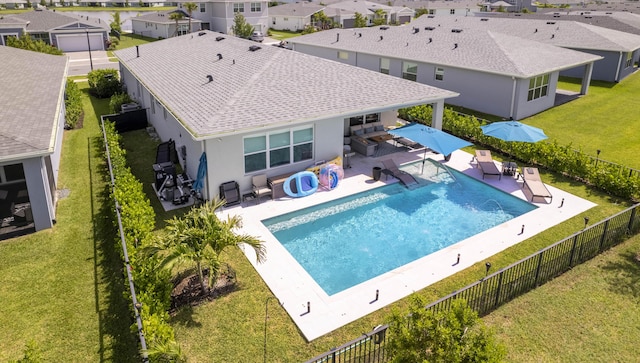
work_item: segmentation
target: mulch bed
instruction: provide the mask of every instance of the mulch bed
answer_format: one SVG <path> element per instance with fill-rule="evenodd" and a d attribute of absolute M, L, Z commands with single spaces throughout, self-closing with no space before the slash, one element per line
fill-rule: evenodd
<path fill-rule="evenodd" d="M 210 288 L 208 293 L 203 294 L 197 274 L 191 274 L 187 276 L 180 276 L 174 282 L 174 287 L 171 294 L 171 303 L 169 311 L 170 315 L 176 313 L 179 308 L 185 306 L 196 306 L 213 300 L 218 297 L 229 293 L 235 290 L 236 286 L 236 281 L 235 272 L 228 267 L 226 270 L 220 273 L 214 286 Z M 209 284 L 209 275 L 207 269 L 204 275 L 205 283 Z"/>

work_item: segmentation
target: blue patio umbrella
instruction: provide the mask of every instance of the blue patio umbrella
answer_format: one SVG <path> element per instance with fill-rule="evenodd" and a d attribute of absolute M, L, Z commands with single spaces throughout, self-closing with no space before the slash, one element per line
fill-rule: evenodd
<path fill-rule="evenodd" d="M 485 135 L 490 136 L 509 142 L 525 142 L 534 143 L 543 140 L 547 138 L 542 129 L 524 124 L 518 121 L 504 121 L 500 122 L 496 122 L 486 125 L 480 127 Z"/>
<path fill-rule="evenodd" d="M 442 131 L 428 126 L 416 123 L 411 123 L 411 124 L 395 129 L 389 131 L 389 133 L 395 136 L 406 138 L 418 143 L 446 156 L 450 155 L 454 151 L 463 147 L 472 145 L 471 143 Z M 426 158 L 426 151 L 425 153 L 425 160 Z"/>
<path fill-rule="evenodd" d="M 203 189 L 204 185 L 204 179 L 207 173 L 207 159 L 206 154 L 204 151 L 200 157 L 199 164 L 196 178 L 192 186 L 193 189 L 197 191 L 201 191 Z"/>

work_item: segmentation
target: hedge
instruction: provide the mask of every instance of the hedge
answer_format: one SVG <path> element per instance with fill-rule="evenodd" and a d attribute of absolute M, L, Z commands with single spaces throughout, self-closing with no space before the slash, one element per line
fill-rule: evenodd
<path fill-rule="evenodd" d="M 65 129 L 72 129 L 76 127 L 79 121 L 83 114 L 82 99 L 81 100 L 82 94 L 79 88 L 75 82 L 71 79 L 67 79 L 65 91 Z"/>

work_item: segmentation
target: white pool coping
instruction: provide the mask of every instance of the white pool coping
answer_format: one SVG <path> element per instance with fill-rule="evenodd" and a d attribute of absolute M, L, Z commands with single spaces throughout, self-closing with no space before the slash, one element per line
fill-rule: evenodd
<path fill-rule="evenodd" d="M 243 216 L 243 233 L 248 233 L 263 240 L 267 251 L 267 260 L 261 264 L 256 264 L 254 251 L 249 248 L 245 249 L 245 254 L 308 341 L 313 340 L 460 271 L 593 207 L 593 203 L 548 185 L 547 187 L 554 197 L 552 203 L 534 203 L 538 208 L 528 213 L 377 277 L 331 296 L 327 295 L 261 222 L 262 220 L 374 188 L 397 181 L 383 176 L 380 181 L 373 181 L 371 177 L 372 166 L 382 166 L 380 160 L 392 157 L 399 164 L 420 160 L 425 154 L 421 151 L 397 153 L 377 158 L 357 155 L 352 161 L 352 169 L 345 169 L 345 177 L 337 188 L 331 191 L 320 191 L 308 197 L 296 199 L 284 198 L 274 201 L 264 199 L 261 204 L 252 203 L 224 209 L 222 213 Z M 482 175 L 475 165 L 470 154 L 456 150 L 446 165 L 482 181 Z M 522 181 L 505 175 L 500 180 L 495 176 L 486 176 L 485 182 L 519 198 L 526 199 L 522 189 Z M 442 155 L 428 154 L 430 158 L 443 162 Z M 457 254 L 461 255 L 460 263 L 455 265 Z M 376 291 L 380 292 L 376 301 Z"/>

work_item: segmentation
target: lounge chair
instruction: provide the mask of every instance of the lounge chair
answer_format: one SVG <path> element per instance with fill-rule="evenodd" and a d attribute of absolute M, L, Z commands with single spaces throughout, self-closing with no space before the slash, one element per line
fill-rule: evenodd
<path fill-rule="evenodd" d="M 549 200 L 548 204 L 552 202 L 552 195 L 546 187 L 542 181 L 537 168 L 529 167 L 523 168 L 522 176 L 524 181 L 523 188 L 528 190 L 531 195 L 531 203 L 535 197 L 544 198 L 542 199 L 546 202 L 547 197 Z"/>
<path fill-rule="evenodd" d="M 400 170 L 395 162 L 391 159 L 382 160 L 383 165 L 386 170 L 388 170 L 388 173 L 385 173 L 391 175 L 402 182 L 405 186 L 410 186 L 418 184 L 415 178 L 410 174 L 404 171 Z"/>
<path fill-rule="evenodd" d="M 220 185 L 219 189 L 220 193 L 220 199 L 225 200 L 225 206 L 230 206 L 238 204 L 241 202 L 241 198 L 238 183 L 234 181 L 229 181 L 231 182 L 226 182 Z"/>
<path fill-rule="evenodd" d="M 485 175 L 497 175 L 501 179 L 502 174 L 494 162 L 490 150 L 475 150 L 475 158 L 478 166 L 481 170 L 483 179 L 484 179 Z"/>
<path fill-rule="evenodd" d="M 273 193 L 267 182 L 267 178 L 266 174 L 261 174 L 252 176 L 252 191 L 254 195 L 258 201 L 259 204 L 260 198 L 264 196 L 272 196 L 273 200 Z"/>

